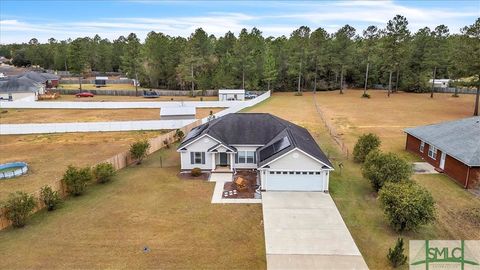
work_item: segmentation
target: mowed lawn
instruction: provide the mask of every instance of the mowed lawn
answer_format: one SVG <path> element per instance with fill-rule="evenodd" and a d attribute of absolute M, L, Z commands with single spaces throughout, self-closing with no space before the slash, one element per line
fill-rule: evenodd
<path fill-rule="evenodd" d="M 179 157 L 173 148 L 155 152 L 140 166 L 135 165 L 119 171 L 113 182 L 107 184 L 90 186 L 86 194 L 67 200 L 63 207 L 53 213 L 41 212 L 33 216 L 28 225 L 24 228 L 15 230 L 10 228 L 0 232 L 0 260 L 3 269 L 216 269 L 265 269 L 265 252 L 261 205 L 240 205 L 236 204 L 214 205 L 210 203 L 214 183 L 197 180 L 183 180 L 177 177 L 179 170 Z M 162 157 L 163 169 L 159 166 Z"/>
<path fill-rule="evenodd" d="M 106 159 L 120 152 L 128 150 L 130 144 L 138 140 L 157 137 L 166 131 L 133 131 L 131 132 L 108 132 L 86 133 L 46 134 L 22 135 L 4 135 L 0 136 L 0 146 L 1 152 L 0 159 L 0 163 L 19 161 L 27 162 L 29 165 L 29 170 L 27 175 L 0 181 L 0 201 L 6 198 L 9 193 L 17 191 L 34 192 L 40 189 L 44 184 L 51 184 L 59 180 L 65 171 L 68 165 L 83 166 L 91 165 Z"/>
<path fill-rule="evenodd" d="M 113 121 L 153 120 L 160 120 L 160 109 L 4 109 L 0 114 L 0 123 L 5 124 L 38 123 L 49 123 L 72 122 L 90 122 Z M 196 108 L 196 118 L 200 119 L 208 116 L 210 112 L 216 113 L 224 109 L 222 108 Z"/>
<path fill-rule="evenodd" d="M 390 266 L 386 258 L 389 248 L 393 246 L 398 236 L 408 239 L 480 239 L 479 221 L 472 214 L 472 209 L 480 209 L 480 201 L 444 175 L 434 175 L 414 176 L 415 180 L 431 191 L 437 203 L 438 218 L 436 222 L 430 225 L 421 227 L 418 231 L 400 235 L 391 229 L 384 216 L 380 205 L 368 181 L 362 177 L 360 165 L 346 159 L 328 133 L 315 107 L 313 93 L 306 93 L 302 96 L 296 96 L 292 93 L 275 93 L 272 98 L 248 110 L 254 112 L 269 112 L 305 127 L 312 133 L 321 147 L 334 163 L 336 170 L 331 174 L 330 192 L 357 245 L 371 269 L 389 269 Z M 426 95 L 399 93 L 392 96 L 390 105 L 381 104 L 389 100 L 376 101 L 383 93 L 371 93 L 374 97 L 369 100 L 360 99 L 361 91 L 346 91 L 345 96 L 336 92 L 318 92 L 315 97 L 322 110 L 330 110 L 329 118 L 345 139 L 352 141 L 364 131 L 378 132 L 382 139 L 384 150 L 394 151 L 408 157 L 401 145 L 405 138 L 401 131 L 405 127 L 422 123 L 426 123 L 435 118 L 439 121 L 470 116 L 470 98 L 466 97 L 454 100 L 456 106 L 468 107 L 460 109 L 449 103 L 450 99 L 444 95 L 433 100 L 439 104 L 432 104 Z M 452 116 L 447 113 L 447 109 L 457 113 Z M 412 122 L 408 122 L 406 118 L 418 118 Z M 345 166 L 341 171 L 338 166 L 341 162 Z M 356 126 L 373 126 L 371 129 Z M 369 115 L 368 119 L 364 119 L 361 115 Z M 423 103 L 430 104 L 418 109 Z M 405 252 L 408 254 L 408 243 Z M 463 110 L 463 114 L 457 110 Z M 410 105 L 413 101 L 415 106 Z M 436 118 L 431 115 L 436 114 Z"/>
<path fill-rule="evenodd" d="M 65 101 L 88 102 L 105 102 L 109 101 L 114 102 L 144 102 L 167 101 L 215 101 L 219 100 L 217 96 L 198 96 L 194 97 L 186 96 L 161 96 L 157 98 L 145 98 L 141 96 L 119 96 L 100 95 L 96 95 L 93 97 L 84 97 L 78 98 L 74 95 L 62 95 L 57 99 L 52 99 L 42 100 L 42 102 L 58 102 Z M 140 95 L 143 93 L 138 93 Z"/>

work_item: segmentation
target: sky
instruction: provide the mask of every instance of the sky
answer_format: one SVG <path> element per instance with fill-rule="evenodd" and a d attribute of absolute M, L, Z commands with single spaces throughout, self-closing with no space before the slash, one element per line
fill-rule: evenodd
<path fill-rule="evenodd" d="M 321 26 L 331 34 L 347 23 L 356 28 L 359 35 L 368 25 L 375 25 L 380 28 L 384 28 L 387 22 L 397 14 L 405 16 L 409 22 L 409 28 L 413 32 L 426 26 L 432 28 L 441 24 L 447 25 L 452 33 L 458 33 L 461 27 L 472 24 L 480 15 L 480 0 L 464 1 L 361 1 L 357 0 L 343 1 L 159 1 L 146 0 L 113 1 L 40 1 L 0 0 L 0 44 L 28 42 L 33 36 L 41 42 L 45 42 L 52 37 L 58 40 L 98 35 L 113 40 L 122 35 L 126 36 L 133 31 L 143 40 L 149 31 L 161 32 L 173 36 L 187 37 L 199 27 L 203 28 L 207 33 L 222 37 L 228 30 L 238 34 L 243 27 L 249 29 L 256 27 L 261 30 L 264 36 L 288 36 L 293 30 L 305 24 L 313 30 Z"/>

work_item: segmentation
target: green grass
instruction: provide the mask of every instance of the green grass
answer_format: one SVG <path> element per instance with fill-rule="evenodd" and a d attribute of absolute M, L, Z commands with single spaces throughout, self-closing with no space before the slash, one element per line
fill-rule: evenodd
<path fill-rule="evenodd" d="M 129 167 L 120 171 L 112 183 L 91 185 L 85 195 L 68 199 L 61 209 L 51 213 L 43 211 L 34 215 L 23 229 L 8 229 L 0 232 L 0 260 L 4 269 L 67 269 L 71 268 L 94 269 L 102 268 L 127 269 L 198 269 L 198 267 L 210 269 L 265 269 L 265 251 L 263 235 L 262 213 L 260 205 L 212 205 L 210 202 L 214 184 L 196 180 L 182 180 L 177 177 L 179 166 L 178 154 L 172 148 L 157 152 L 145 160 L 142 165 Z M 151 252 L 145 253 L 141 250 L 147 245 Z M 162 157 L 163 168 L 159 168 Z"/>

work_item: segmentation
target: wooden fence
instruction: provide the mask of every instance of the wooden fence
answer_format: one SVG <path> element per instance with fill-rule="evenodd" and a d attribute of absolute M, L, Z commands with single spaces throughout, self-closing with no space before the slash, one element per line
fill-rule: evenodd
<path fill-rule="evenodd" d="M 176 129 L 167 133 L 161 135 L 155 138 L 149 139 L 150 147 L 148 150 L 148 155 L 149 155 L 173 143 L 179 139 L 176 135 Z M 99 163 L 107 162 L 112 164 L 115 169 L 118 170 L 122 169 L 135 162 L 131 157 L 129 151 L 127 150 L 100 162 Z M 45 184 L 51 186 L 52 189 L 57 191 L 63 198 L 67 197 L 66 187 L 64 185 L 62 179 L 54 179 L 49 183 Z M 33 212 L 36 212 L 44 208 L 45 206 L 40 198 L 40 190 L 38 190 L 30 194 L 34 196 L 37 204 Z M 11 225 L 11 223 L 5 216 L 5 210 L 3 207 L 0 211 L 0 230 L 1 230 Z M 201 120 L 197 121 L 178 129 L 186 134 L 193 128 L 201 124 Z M 95 166 L 96 164 L 92 165 Z"/>
<path fill-rule="evenodd" d="M 319 106 L 316 99 L 316 95 L 314 95 L 314 99 L 316 110 L 330 135 L 333 139 L 336 144 L 338 145 L 342 152 L 346 157 L 348 160 L 350 152 L 347 145 L 344 142 L 341 138 L 335 127 L 332 125 L 330 123 L 325 116 L 323 112 Z"/>

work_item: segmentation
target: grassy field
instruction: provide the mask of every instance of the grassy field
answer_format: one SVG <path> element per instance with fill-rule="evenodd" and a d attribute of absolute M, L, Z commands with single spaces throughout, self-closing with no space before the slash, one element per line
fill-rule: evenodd
<path fill-rule="evenodd" d="M 97 88 L 94 84 L 82 84 L 82 90 L 130 90 L 135 91 L 135 86 L 131 84 L 107 84 L 106 86 Z M 59 88 L 68 89 L 79 90 L 80 87 L 79 84 L 61 84 L 57 87 Z M 146 88 L 138 87 L 138 90 L 143 90 Z"/>
<path fill-rule="evenodd" d="M 28 135 L 4 135 L 0 136 L 0 148 L 3 152 L 0 156 L 0 163 L 19 161 L 27 162 L 29 165 L 29 170 L 27 175 L 0 181 L 0 200 L 5 199 L 9 193 L 19 190 L 28 192 L 32 192 L 36 191 L 46 184 L 51 184 L 61 177 L 69 164 L 80 166 L 90 165 L 110 157 L 120 152 L 127 150 L 131 143 L 140 139 L 156 137 L 163 133 L 163 131 L 135 131 L 131 132 L 109 132 L 87 133 L 46 134 Z"/>
<path fill-rule="evenodd" d="M 383 212 L 368 181 L 362 178 L 360 166 L 345 158 L 339 151 L 323 124 L 315 108 L 313 94 L 307 93 L 300 97 L 295 96 L 291 93 L 276 93 L 272 98 L 248 110 L 255 112 L 269 112 L 308 128 L 319 144 L 336 166 L 336 170 L 331 174 L 330 192 L 370 269 L 390 269 L 386 256 L 389 247 L 393 246 L 398 236 L 403 236 L 406 240 L 413 239 L 480 239 L 479 222 L 473 219 L 469 210 L 480 209 L 480 200 L 457 185 L 447 177 L 440 175 L 415 176 L 414 179 L 423 186 L 429 189 L 437 203 L 438 218 L 435 223 L 422 227 L 418 231 L 399 235 L 391 229 L 383 216 Z M 400 93 L 393 95 L 389 100 L 382 98 L 383 92 L 372 92 L 372 100 L 360 99 L 361 91 L 346 91 L 346 95 L 340 95 L 336 92 L 319 92 L 316 98 L 322 109 L 328 113 L 330 119 L 341 133 L 343 138 L 351 145 L 358 135 L 368 131 L 379 133 L 383 142 L 383 148 L 407 156 L 402 146 L 404 138 L 401 131 L 404 127 L 426 123 L 434 119 L 439 121 L 470 116 L 470 109 L 474 98 L 470 96 L 452 100 L 445 95 L 438 95 L 432 102 L 426 95 Z M 337 165 L 343 162 L 344 168 L 340 171 Z"/>
<path fill-rule="evenodd" d="M 123 102 L 142 101 L 146 102 L 163 101 L 214 101 L 218 100 L 218 96 L 199 96 L 195 97 L 183 96 L 161 96 L 158 98 L 145 98 L 141 96 L 136 97 L 134 96 L 116 96 L 100 95 L 96 95 L 91 98 L 78 98 L 73 95 L 61 95 L 60 98 L 53 100 L 42 100 L 42 102 L 68 101 L 85 102 L 104 102 L 108 101 L 117 102 Z"/>
<path fill-rule="evenodd" d="M 328 92 L 321 92 L 317 97 L 317 101 L 329 121 L 334 124 L 338 132 L 343 135 L 343 139 L 351 150 L 359 135 L 365 133 L 372 132 L 380 136 L 382 140 L 382 149 L 402 153 L 405 146 L 405 135 L 402 130 L 407 127 L 430 124 L 472 116 L 474 107 L 474 95 L 461 95 L 456 99 L 450 94 L 444 94 L 436 93 L 432 100 L 429 94 L 416 94 L 401 92 L 393 94 L 388 98 L 385 91 L 373 90 L 369 92 L 371 99 L 360 98 L 363 92 L 358 90 L 348 90 L 341 96 L 338 91 Z"/>
<path fill-rule="evenodd" d="M 0 114 L 0 123 L 5 124 L 36 123 L 72 122 L 84 122 L 107 121 L 147 120 L 160 120 L 160 109 L 93 109 L 89 110 L 81 109 L 5 109 Z M 199 119 L 203 118 L 209 115 L 210 111 L 214 113 L 221 111 L 224 108 L 196 108 L 196 118 Z"/>
<path fill-rule="evenodd" d="M 182 180 L 177 177 L 179 169 L 179 157 L 174 148 L 157 152 L 146 160 L 142 165 L 129 167 L 120 171 L 112 183 L 91 186 L 85 195 L 68 200 L 60 209 L 52 213 L 41 212 L 33 217 L 25 228 L 17 230 L 9 229 L 0 232 L 0 260 L 3 269 L 265 269 L 265 252 L 261 205 L 214 205 L 210 203 L 214 183 L 195 180 Z M 163 158 L 164 168 L 159 167 L 159 157 Z M 144 246 L 149 248 L 148 252 L 143 251 Z"/>

